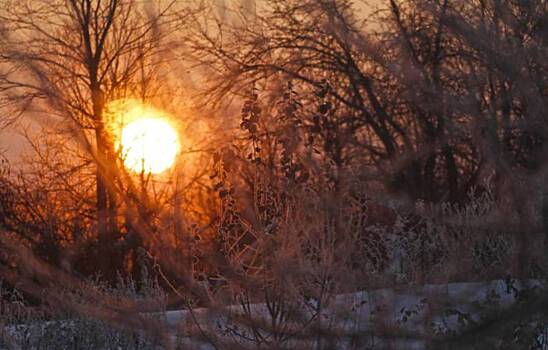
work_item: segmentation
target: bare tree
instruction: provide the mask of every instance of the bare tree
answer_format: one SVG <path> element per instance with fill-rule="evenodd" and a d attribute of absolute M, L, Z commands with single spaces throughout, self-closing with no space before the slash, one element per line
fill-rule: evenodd
<path fill-rule="evenodd" d="M 281 78 L 291 79 L 303 105 L 301 133 L 314 130 L 314 144 L 335 163 L 375 169 L 389 189 L 430 200 L 462 201 L 470 189 L 478 185 L 492 171 L 502 174 L 513 168 L 534 169 L 532 156 L 540 151 L 540 128 L 532 134 L 526 129 L 534 125 L 545 102 L 545 74 L 540 53 L 546 50 L 541 22 L 546 16 L 546 6 L 541 0 L 525 4 L 482 1 L 471 4 L 448 1 L 391 1 L 363 22 L 354 16 L 354 7 L 349 1 L 275 1 L 262 3 L 261 10 L 247 26 L 232 25 L 211 13 L 208 23 L 196 21 L 194 34 L 187 39 L 189 51 L 199 64 L 210 69 L 212 73 L 206 94 L 210 96 L 238 96 L 252 84 L 264 87 L 264 94 L 277 94 Z M 523 71 L 513 70 L 497 61 L 499 51 L 516 53 Z M 525 109 L 511 95 L 519 86 L 533 98 Z M 477 132 L 485 129 L 485 123 L 496 127 L 505 137 L 486 138 Z M 500 156 L 488 152 L 504 148 L 510 163 L 491 163 Z M 472 108 L 471 91 L 476 91 L 485 98 Z M 490 115 L 508 115 L 502 125 Z M 505 83 L 494 83 L 494 79 L 503 75 Z M 497 43 L 498 47 L 485 48 L 486 43 Z M 493 146 L 484 146 L 488 138 L 494 142 Z M 496 22 L 492 30 L 484 27 Z"/>
<path fill-rule="evenodd" d="M 96 165 L 96 204 L 98 237 L 104 247 L 112 246 L 117 237 L 117 157 L 107 119 L 107 111 L 110 101 L 128 97 L 144 99 L 158 93 L 151 79 L 157 76 L 165 59 L 159 56 L 163 49 L 169 30 L 161 26 L 167 23 L 173 3 L 161 4 L 160 9 L 152 9 L 141 6 L 135 1 L 117 1 L 70 0 L 66 1 L 3 2 L 0 17 L 4 27 L 1 58 L 5 70 L 0 83 L 5 107 L 20 111 L 34 111 L 42 123 L 59 125 L 59 130 L 71 139 L 76 146 L 87 150 Z M 108 259 L 104 261 L 105 269 L 109 264 Z"/>

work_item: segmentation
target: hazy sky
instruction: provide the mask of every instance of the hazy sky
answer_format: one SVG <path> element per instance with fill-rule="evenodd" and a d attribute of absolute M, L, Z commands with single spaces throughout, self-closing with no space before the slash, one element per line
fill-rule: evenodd
<path fill-rule="evenodd" d="M 23 151 L 28 148 L 25 139 L 20 135 L 23 127 L 31 127 L 35 130 L 38 129 L 40 124 L 37 120 L 38 119 L 31 116 L 24 117 L 18 123 L 13 126 L 0 131 L 0 154 L 4 154 L 12 161 L 16 161 L 21 153 Z M 365 19 L 368 13 L 370 13 L 371 9 L 381 3 L 381 0 L 355 0 L 354 5 L 356 10 L 355 13 L 358 19 Z M 254 5 L 255 0 L 214 0 L 220 7 L 241 6 L 255 12 Z M 258 2 L 256 8 L 260 12 L 260 5 Z"/>

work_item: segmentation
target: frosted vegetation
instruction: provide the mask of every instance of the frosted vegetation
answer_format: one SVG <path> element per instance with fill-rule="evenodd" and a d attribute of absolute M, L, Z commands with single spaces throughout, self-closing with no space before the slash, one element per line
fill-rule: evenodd
<path fill-rule="evenodd" d="M 0 169 L 0 348 L 22 349 L 544 349 L 548 348 L 548 185 L 546 112 L 548 108 L 548 4 L 545 0 L 512 1 L 390 0 L 359 4 L 346 0 L 269 0 L 237 6 L 219 1 L 57 0 L 0 0 L 0 128 L 22 127 L 28 149 L 16 160 L 2 158 Z M 162 115 L 178 138 L 175 163 L 159 174 L 147 173 L 144 159 L 131 168 L 119 144 L 125 119 L 138 120 L 147 109 Z M 147 157 L 166 156 L 168 151 L 145 149 Z"/>
<path fill-rule="evenodd" d="M 159 282 L 165 277 L 151 261 L 143 257 L 140 283 L 120 276 L 113 288 L 101 282 L 100 278 L 88 280 L 77 289 L 60 287 L 55 294 L 66 302 L 64 309 L 51 302 L 30 302 L 15 290 L 2 288 L 3 347 L 29 349 L 148 349 L 185 347 L 207 349 L 272 347 L 274 343 L 289 348 L 380 349 L 388 347 L 412 349 L 436 348 L 513 349 L 547 349 L 547 325 L 542 310 L 542 298 L 546 285 L 541 276 L 526 280 L 514 280 L 508 273 L 517 244 L 507 232 L 487 232 L 481 236 L 440 224 L 441 219 L 450 219 L 452 227 L 457 223 L 466 227 L 496 213 L 496 209 L 491 196 L 486 195 L 457 210 L 448 205 L 431 209 L 419 203 L 423 221 L 410 229 L 405 215 L 397 214 L 390 229 L 379 224 L 369 228 L 382 239 L 355 250 L 355 239 L 341 247 L 339 241 L 330 247 L 317 242 L 298 247 L 298 243 L 270 238 L 278 249 L 268 248 L 274 259 L 268 285 L 257 286 L 254 277 L 243 281 L 230 281 L 209 292 L 208 308 L 200 307 L 199 299 L 188 296 L 179 290 L 176 294 L 187 299 L 177 310 L 168 310 L 170 286 Z M 481 281 L 505 275 L 505 279 L 488 282 L 468 282 L 446 283 L 456 264 L 459 272 L 466 271 L 467 279 Z M 356 257 L 332 260 L 340 251 L 346 256 L 356 252 L 364 253 L 361 266 L 353 266 Z M 476 335 L 477 329 L 494 323 L 487 334 Z M 321 249 L 321 256 L 310 255 L 309 249 Z M 330 285 L 320 284 L 319 276 L 325 276 Z M 435 239 L 424 240 L 427 234 Z M 380 246 L 386 253 L 379 254 Z"/>

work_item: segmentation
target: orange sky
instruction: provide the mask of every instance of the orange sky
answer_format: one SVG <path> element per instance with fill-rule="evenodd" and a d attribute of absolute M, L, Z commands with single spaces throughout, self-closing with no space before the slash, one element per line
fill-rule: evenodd
<path fill-rule="evenodd" d="M 0 131 L 0 155 L 4 154 L 12 161 L 16 161 L 24 150 L 28 148 L 25 140 L 21 135 L 22 128 L 25 126 L 35 130 L 39 129 L 40 124 L 36 121 L 39 119 L 28 114 L 26 117 L 21 119 L 18 124 Z M 358 19 L 365 19 L 370 10 L 383 1 L 381 0 L 355 0 L 354 5 L 356 9 L 356 14 Z M 221 7 L 226 6 L 242 6 L 248 8 L 252 8 L 255 0 L 212 0 Z M 259 0 L 257 1 L 257 10 L 260 10 Z"/>

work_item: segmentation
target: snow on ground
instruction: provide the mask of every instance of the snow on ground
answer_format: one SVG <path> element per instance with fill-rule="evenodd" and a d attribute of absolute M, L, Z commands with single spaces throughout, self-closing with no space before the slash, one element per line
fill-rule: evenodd
<path fill-rule="evenodd" d="M 525 288 L 542 287 L 539 281 L 532 280 L 525 282 L 494 281 L 471 283 L 454 283 L 439 285 L 426 285 L 393 289 L 382 289 L 337 295 L 321 314 L 321 326 L 342 334 L 367 334 L 371 332 L 398 329 L 398 334 L 386 340 L 382 340 L 375 336 L 365 336 L 361 339 L 369 346 L 377 344 L 387 345 L 395 348 L 422 349 L 426 346 L 423 338 L 455 331 L 466 323 L 480 320 L 480 312 L 485 312 L 490 307 L 504 308 L 514 304 L 519 291 Z M 161 320 L 172 335 L 172 340 L 193 349 L 214 349 L 210 344 L 198 340 L 201 329 L 211 330 L 223 340 L 235 340 L 242 341 L 242 334 L 233 330 L 237 329 L 242 332 L 242 327 L 237 327 L 236 316 L 241 315 L 242 307 L 233 305 L 216 310 L 210 309 L 179 310 L 150 315 Z M 69 321 L 43 322 L 39 324 L 11 326 L 7 328 L 7 333 L 16 339 L 42 332 L 57 323 L 59 329 L 67 330 L 79 323 L 70 320 Z M 251 311 L 258 318 L 269 318 L 266 304 L 252 304 Z M 337 347 L 341 349 L 347 348 L 351 337 L 343 338 L 338 343 Z M 312 310 L 303 306 L 302 313 L 311 317 Z"/>

